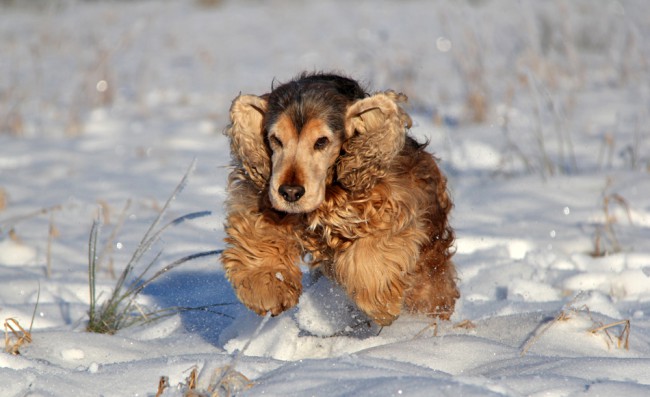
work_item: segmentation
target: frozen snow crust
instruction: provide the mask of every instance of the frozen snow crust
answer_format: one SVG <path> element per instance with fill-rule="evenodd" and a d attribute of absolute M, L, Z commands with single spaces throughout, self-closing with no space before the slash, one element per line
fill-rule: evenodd
<path fill-rule="evenodd" d="M 161 375 L 169 378 L 163 396 L 182 396 L 193 368 L 198 372 L 197 390 L 205 391 L 230 368 L 222 389 L 244 395 L 315 396 L 411 395 L 492 396 L 650 395 L 650 70 L 650 1 L 510 2 L 496 0 L 435 3 L 424 1 L 281 1 L 91 2 L 63 0 L 55 2 L 0 2 L 0 312 L 0 322 L 13 319 L 27 329 L 38 300 L 31 341 L 18 346 L 19 355 L 0 352 L 0 396 L 155 396 Z M 195 157 L 199 165 L 165 217 L 167 221 L 191 212 L 210 210 L 212 214 L 168 229 L 146 258 L 162 250 L 161 265 L 193 253 L 223 248 L 223 204 L 230 157 L 224 131 L 231 100 L 240 93 L 268 92 L 274 79 L 284 81 L 303 70 L 341 70 L 378 90 L 391 88 L 409 95 L 415 134 L 440 158 L 455 200 L 452 223 L 457 233 L 456 258 L 462 295 L 451 322 L 436 323 L 418 316 L 403 316 L 388 328 L 371 327 L 335 284 L 305 273 L 305 291 L 297 308 L 265 321 L 239 305 L 215 257 L 192 261 L 169 272 L 145 289 L 137 303 L 143 307 L 184 307 L 179 314 L 107 335 L 84 332 L 88 308 L 88 240 L 92 221 L 102 214 L 101 248 L 118 224 L 127 199 L 132 201 L 98 272 L 96 291 L 106 298 L 138 242 Z"/>

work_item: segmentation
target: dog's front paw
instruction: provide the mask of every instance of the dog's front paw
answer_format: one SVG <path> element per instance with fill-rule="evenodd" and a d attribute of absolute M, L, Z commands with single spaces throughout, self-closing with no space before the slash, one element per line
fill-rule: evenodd
<path fill-rule="evenodd" d="M 254 271 L 247 274 L 231 279 L 237 295 L 241 302 L 245 304 L 248 308 L 260 315 L 266 315 L 269 311 L 274 317 L 297 304 L 302 291 L 300 275 L 294 275 L 281 271 L 274 272 L 258 271 Z"/>
<path fill-rule="evenodd" d="M 354 297 L 358 307 L 376 323 L 381 326 L 388 326 L 399 317 L 402 305 L 401 296 L 394 294 L 385 294 L 379 299 L 369 299 L 369 297 L 363 295 Z"/>

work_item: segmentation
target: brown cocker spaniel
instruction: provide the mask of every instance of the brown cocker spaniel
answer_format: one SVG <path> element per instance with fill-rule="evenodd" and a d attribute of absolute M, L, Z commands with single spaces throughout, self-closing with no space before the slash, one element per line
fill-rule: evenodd
<path fill-rule="evenodd" d="M 241 302 L 259 314 L 278 314 L 297 304 L 302 290 L 300 263 L 301 259 L 342 286 L 359 308 L 379 325 L 390 325 L 405 310 L 449 319 L 459 296 L 454 265 L 451 259 L 454 234 L 448 223 L 448 214 L 452 207 L 446 184 L 433 156 L 407 134 L 412 119 L 400 106 L 406 97 L 391 91 L 368 94 L 353 80 L 338 75 L 317 73 L 302 75 L 262 96 L 240 95 L 234 100 L 230 110 L 231 124 L 226 132 L 230 142 L 234 166 L 229 178 L 229 198 L 227 202 L 226 243 L 222 258 L 227 277 Z"/>

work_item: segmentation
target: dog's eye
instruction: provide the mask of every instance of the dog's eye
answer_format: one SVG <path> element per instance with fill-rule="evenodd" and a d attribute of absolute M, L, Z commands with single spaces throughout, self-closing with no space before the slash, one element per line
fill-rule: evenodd
<path fill-rule="evenodd" d="M 322 150 L 326 148 L 330 141 L 329 140 L 327 137 L 319 137 L 321 138 L 317 139 L 314 145 L 314 149 L 317 150 Z"/>
<path fill-rule="evenodd" d="M 282 148 L 283 146 L 282 142 L 274 135 L 273 135 L 269 137 L 269 141 L 271 145 L 272 148 Z"/>

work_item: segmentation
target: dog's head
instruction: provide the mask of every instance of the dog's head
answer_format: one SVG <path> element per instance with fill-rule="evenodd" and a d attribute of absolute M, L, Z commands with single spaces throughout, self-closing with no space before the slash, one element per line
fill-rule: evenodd
<path fill-rule="evenodd" d="M 405 114 L 396 103 L 401 98 L 394 93 L 378 94 L 368 97 L 356 81 L 341 76 L 317 74 L 306 75 L 276 88 L 270 93 L 262 96 L 242 95 L 235 99 L 231 108 L 232 124 L 226 133 L 231 138 L 231 149 L 236 161 L 242 165 L 249 178 L 260 188 L 267 188 L 272 206 L 277 210 L 290 213 L 306 213 L 317 209 L 324 200 L 327 186 L 336 179 L 345 185 L 345 179 L 352 181 L 359 172 L 359 168 L 370 167 L 388 160 L 386 152 L 393 156 L 403 147 L 405 126 Z M 351 154 L 349 148 L 366 153 L 361 157 Z M 362 134 L 365 139 L 354 139 Z"/>

